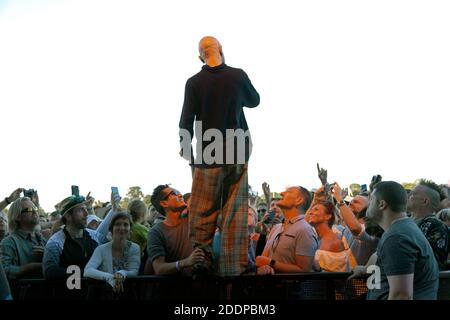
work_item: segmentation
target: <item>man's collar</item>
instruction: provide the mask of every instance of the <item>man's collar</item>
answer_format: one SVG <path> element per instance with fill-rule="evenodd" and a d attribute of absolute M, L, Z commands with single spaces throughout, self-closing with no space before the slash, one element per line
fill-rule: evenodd
<path fill-rule="evenodd" d="M 293 224 L 305 218 L 305 215 L 303 214 L 299 215 L 298 215 L 288 220 L 289 224 Z"/>
<path fill-rule="evenodd" d="M 14 231 L 16 232 L 15 233 L 20 236 L 20 237 L 24 239 L 28 239 L 32 237 L 31 236 L 32 232 L 25 231 L 18 229 Z"/>

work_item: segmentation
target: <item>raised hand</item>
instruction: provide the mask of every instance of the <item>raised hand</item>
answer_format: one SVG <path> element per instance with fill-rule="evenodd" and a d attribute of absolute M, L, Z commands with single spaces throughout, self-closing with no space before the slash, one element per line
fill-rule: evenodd
<path fill-rule="evenodd" d="M 318 176 L 323 186 L 325 186 L 327 183 L 327 170 L 320 168 L 319 164 L 317 163 Z"/>
<path fill-rule="evenodd" d="M 270 202 L 270 197 L 271 193 L 269 184 L 267 182 L 263 182 L 262 187 L 264 194 L 267 200 L 268 198 L 269 200 Z"/>
<path fill-rule="evenodd" d="M 12 192 L 8 198 L 9 203 L 10 202 L 13 202 L 20 197 L 20 194 L 25 190 L 22 188 L 18 188 Z"/>

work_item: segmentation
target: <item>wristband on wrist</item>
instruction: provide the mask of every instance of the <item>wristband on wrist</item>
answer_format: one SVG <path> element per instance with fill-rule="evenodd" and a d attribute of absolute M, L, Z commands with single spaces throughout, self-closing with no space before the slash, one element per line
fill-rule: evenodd
<path fill-rule="evenodd" d="M 344 205 L 345 205 L 345 202 L 342 200 L 338 202 L 337 205 L 339 208 Z"/>
<path fill-rule="evenodd" d="M 276 260 L 272 259 L 271 260 L 269 264 L 270 267 L 274 268 L 274 266 L 276 262 Z"/>
<path fill-rule="evenodd" d="M 5 197 L 5 200 L 8 205 L 12 203 L 11 202 L 8 198 L 9 197 Z"/>
<path fill-rule="evenodd" d="M 181 268 L 180 261 L 176 261 L 176 264 L 175 264 L 177 271 L 181 271 Z"/>

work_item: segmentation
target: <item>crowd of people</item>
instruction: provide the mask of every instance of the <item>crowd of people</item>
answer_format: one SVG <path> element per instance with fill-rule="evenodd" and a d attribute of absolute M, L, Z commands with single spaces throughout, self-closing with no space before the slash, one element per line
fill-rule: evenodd
<path fill-rule="evenodd" d="M 261 275 L 280 273 L 325 272 L 354 272 L 355 276 L 363 274 L 369 265 L 377 265 L 382 269 L 381 289 L 369 291 L 370 298 L 401 298 L 404 293 L 410 298 L 436 299 L 439 271 L 449 269 L 449 244 L 450 222 L 449 186 L 440 186 L 429 180 L 422 180 L 411 190 L 406 190 L 398 183 L 381 181 L 379 176 L 374 177 L 369 189 L 358 194 L 351 194 L 336 183 L 328 184 L 326 171 L 318 167 L 318 173 L 321 183 L 314 192 L 300 186 L 291 186 L 274 198 L 267 182 L 263 184 L 264 199 L 259 201 L 250 193 L 248 197 L 247 240 L 246 272 Z M 84 277 L 105 281 L 114 293 L 119 294 L 124 290 L 124 282 L 128 276 L 147 275 L 195 275 L 194 266 L 206 260 L 205 251 L 194 247 L 190 239 L 189 221 L 195 213 L 190 210 L 190 194 L 183 195 L 170 185 L 159 185 L 154 189 L 149 207 L 140 199 L 130 201 L 127 208 L 120 208 L 120 197 L 112 192 L 110 204 L 100 207 L 94 207 L 94 197 L 74 195 L 67 197 L 55 206 L 56 211 L 44 216 L 36 193 L 29 198 L 20 187 L 0 203 L 0 234 L 2 298 L 8 298 L 7 280 L 30 278 L 61 279 L 68 277 L 68 266 L 79 266 Z M 234 251 L 221 252 L 221 227 L 223 223 L 219 214 L 215 235 L 210 244 L 213 249 L 212 264 L 208 272 L 219 274 L 220 264 Z M 405 293 L 402 288 L 408 288 L 408 280 L 402 279 L 403 274 L 409 277 L 414 289 Z M 6 215 L 2 211 L 10 204 Z"/>

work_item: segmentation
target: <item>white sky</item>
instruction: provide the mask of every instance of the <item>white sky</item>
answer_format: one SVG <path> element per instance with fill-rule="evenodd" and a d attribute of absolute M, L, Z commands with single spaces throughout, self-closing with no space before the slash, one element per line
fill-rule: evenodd
<path fill-rule="evenodd" d="M 268 180 L 274 192 L 298 183 L 310 189 L 318 186 L 316 161 L 329 170 L 329 180 L 345 185 L 355 182 L 368 184 L 372 175 L 378 173 L 386 180 L 405 182 L 424 177 L 443 183 L 449 182 L 448 157 L 448 113 L 450 102 L 450 1 L 261 1 L 195 1 L 80 0 L 40 1 L 0 0 L 0 144 L 2 149 L 0 171 L 0 197 L 8 196 L 17 186 L 38 189 L 43 208 L 52 212 L 53 205 L 70 194 L 70 185 L 78 184 L 83 195 L 92 190 L 92 195 L 103 201 L 109 199 L 110 185 L 116 185 L 124 195 L 129 186 L 138 185 L 148 194 L 159 183 L 171 183 L 183 192 L 189 191 L 191 183 L 190 170 L 186 162 L 178 156 L 178 125 L 186 80 L 201 68 L 197 50 L 198 41 L 205 35 L 215 35 L 222 44 L 227 64 L 245 69 L 261 97 L 260 107 L 245 110 L 255 146 L 249 170 L 249 183 L 261 193 L 261 183 Z"/>

